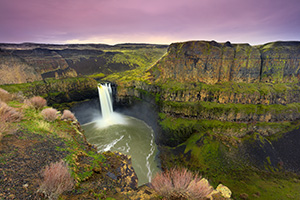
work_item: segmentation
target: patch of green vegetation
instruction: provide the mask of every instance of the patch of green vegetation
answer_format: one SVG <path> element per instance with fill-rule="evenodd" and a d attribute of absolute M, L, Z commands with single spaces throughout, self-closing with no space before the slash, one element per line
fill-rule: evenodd
<path fill-rule="evenodd" d="M 109 63 L 122 63 L 131 66 L 131 67 L 138 66 L 142 68 L 146 68 L 150 66 L 157 60 L 166 52 L 166 48 L 142 48 L 138 49 L 121 49 L 113 51 L 112 50 L 108 50 L 104 51 L 107 53 L 111 52 L 115 52 L 110 58 L 108 62 Z"/>
<path fill-rule="evenodd" d="M 195 125 L 197 122 L 197 120 L 188 120 L 181 118 L 175 118 L 163 116 L 165 114 L 161 113 L 160 116 L 165 118 L 163 120 L 159 122 L 164 131 L 164 137 L 167 138 L 168 138 L 168 143 L 174 145 L 174 144 L 178 144 L 184 141 L 189 138 L 192 133 L 193 133 Z"/>
<path fill-rule="evenodd" d="M 67 84 L 69 85 L 79 83 L 84 83 L 91 80 L 91 79 L 83 77 L 75 77 L 77 78 L 73 78 L 59 79 L 49 78 L 44 81 L 38 81 L 27 83 L 15 84 L 11 84 L 1 85 L 0 87 L 4 89 L 10 93 L 15 93 L 22 92 L 25 96 L 29 96 L 30 95 L 35 94 L 36 91 L 32 91 L 46 86 L 51 88 L 51 87 L 60 85 L 62 87 Z"/>
<path fill-rule="evenodd" d="M 203 120 L 196 119 L 178 118 L 169 116 L 163 113 L 160 113 L 159 116 L 161 120 L 159 122 L 164 132 L 164 136 L 172 146 L 177 145 L 184 142 L 192 135 L 196 133 L 204 133 L 213 132 L 223 136 L 226 135 L 230 135 L 234 137 L 241 135 L 244 135 L 248 128 L 248 123 L 225 122 L 217 120 L 211 120 L 201 119 Z M 236 144 L 233 140 L 228 142 L 232 144 Z"/>
<path fill-rule="evenodd" d="M 247 127 L 247 123 L 246 123 L 224 122 L 216 120 L 210 120 L 202 119 L 204 120 L 179 118 L 167 116 L 166 114 L 161 113 L 159 117 L 163 117 L 163 120 L 159 122 L 163 129 L 168 129 L 172 131 L 175 131 L 179 129 L 191 128 L 196 130 L 199 132 L 204 132 L 218 128 L 224 131 L 228 130 L 229 129 L 234 129 L 238 130 Z"/>
<path fill-rule="evenodd" d="M 59 118 L 52 122 L 45 121 L 44 117 L 42 116 L 41 111 L 28 107 L 25 107 L 23 110 L 24 116 L 22 120 L 19 124 L 20 124 L 20 129 L 23 130 L 27 130 L 31 132 L 32 134 L 47 135 L 51 135 L 57 137 L 68 139 L 72 139 L 72 136 L 68 134 L 73 131 L 74 127 L 67 121 L 63 121 L 59 119 Z"/>
<path fill-rule="evenodd" d="M 126 83 L 134 81 L 142 81 L 148 83 L 150 83 L 149 79 L 151 76 L 151 74 L 145 70 L 141 68 L 137 68 L 135 69 L 126 71 L 112 74 L 104 78 L 103 80 L 109 81 L 116 82 L 119 84 Z"/>
<path fill-rule="evenodd" d="M 0 157 L 0 163 L 2 164 L 6 164 L 6 161 L 4 157 Z"/>
<path fill-rule="evenodd" d="M 182 83 L 174 81 L 170 79 L 170 80 L 162 82 L 157 83 L 163 91 L 170 93 L 174 93 L 182 91 L 203 92 L 210 95 L 206 98 L 213 98 L 221 94 L 225 94 L 226 96 L 242 94 L 245 95 L 250 95 L 254 94 L 258 96 L 261 95 L 262 99 L 265 95 L 266 97 L 274 95 L 275 96 L 278 94 L 285 97 L 289 96 L 289 93 L 299 90 L 300 86 L 296 83 L 247 83 L 225 82 L 219 83 L 211 85 L 199 82 L 191 83 L 186 82 Z"/>
<path fill-rule="evenodd" d="M 105 77 L 105 74 L 103 73 L 96 73 L 98 74 L 93 74 L 88 76 L 88 77 L 93 78 L 101 78 Z"/>
<path fill-rule="evenodd" d="M 142 81 L 149 82 L 149 79 L 151 76 L 150 72 L 147 71 L 155 62 L 165 54 L 166 50 L 165 48 L 155 48 L 151 49 L 147 48 L 146 49 L 130 50 L 118 50 L 118 52 L 122 52 L 120 54 L 116 54 L 112 57 L 108 63 L 123 63 L 130 66 L 135 69 L 130 70 L 122 72 L 112 74 L 104 78 L 104 80 L 116 82 L 120 82 L 124 83 L 132 81 Z"/>
<path fill-rule="evenodd" d="M 78 78 L 55 79 L 48 79 L 44 82 L 45 81 L 35 81 L 37 82 L 19 84 L 1 85 L 0 87 L 6 90 L 11 93 L 21 93 L 27 97 L 37 96 L 41 96 L 48 101 L 48 105 L 57 104 L 61 102 L 79 101 L 88 98 L 91 94 L 96 93 L 96 88 L 97 82 L 93 78 L 83 77 L 76 77 Z"/>
<path fill-rule="evenodd" d="M 199 120 L 189 119 L 179 118 L 171 117 L 167 117 L 167 115 L 163 113 L 160 113 L 159 116 L 163 119 L 160 123 L 163 129 L 177 130 L 178 129 L 188 127 L 193 127 L 198 121 Z"/>
<path fill-rule="evenodd" d="M 182 143 L 187 146 L 186 147 L 184 153 L 188 153 L 190 150 L 191 157 L 190 161 L 192 161 L 191 165 L 192 165 L 196 164 L 193 162 L 198 162 L 197 166 L 198 166 L 202 169 L 207 169 L 211 168 L 216 169 L 223 171 L 222 167 L 226 167 L 225 166 L 221 164 L 220 159 L 221 155 L 221 151 L 219 150 L 221 143 L 214 138 L 213 139 L 213 135 L 210 134 L 200 133 L 197 134 L 193 134 L 185 143 Z"/>
<path fill-rule="evenodd" d="M 88 101 L 91 99 L 86 99 L 82 101 L 74 101 L 62 103 L 55 103 L 51 104 L 51 106 L 58 110 L 62 111 L 65 110 L 71 110 L 72 107 L 75 107 L 73 106 L 79 103 Z"/>
<path fill-rule="evenodd" d="M 220 176 L 219 179 L 222 183 L 230 188 L 233 193 L 233 198 L 239 200 L 242 193 L 249 195 L 249 199 L 258 199 L 262 200 L 277 199 L 287 200 L 290 199 L 300 199 L 300 191 L 299 193 L 300 188 L 299 177 L 292 174 L 283 174 L 264 172 L 253 170 L 245 170 L 247 171 L 234 172 Z"/>
<path fill-rule="evenodd" d="M 78 150 L 78 146 L 73 144 L 72 145 L 68 145 L 68 149 L 60 149 L 64 151 L 69 151 L 70 153 L 65 159 L 68 163 L 70 167 L 72 170 L 72 175 L 77 181 L 77 185 L 81 184 L 79 183 L 86 180 L 92 176 L 94 172 L 93 173 L 93 169 L 98 168 L 102 167 L 100 166 L 105 166 L 105 163 L 104 163 L 106 159 L 104 155 L 93 151 L 89 151 L 87 152 L 82 150 Z M 87 160 L 85 165 L 79 165 L 76 163 L 79 156 L 85 156 L 86 161 Z"/>
<path fill-rule="evenodd" d="M 12 107 L 16 108 L 20 108 L 24 105 L 18 101 L 14 100 L 13 101 L 9 101 L 7 104 Z"/>

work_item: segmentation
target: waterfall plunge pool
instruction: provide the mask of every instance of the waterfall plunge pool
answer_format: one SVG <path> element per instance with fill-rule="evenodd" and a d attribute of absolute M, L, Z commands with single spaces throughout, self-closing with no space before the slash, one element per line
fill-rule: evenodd
<path fill-rule="evenodd" d="M 138 177 L 138 185 L 142 185 L 151 181 L 152 176 L 156 174 L 160 170 L 158 166 L 158 161 L 156 157 L 157 153 L 157 147 L 154 141 L 154 132 L 151 127 L 147 125 L 144 121 L 125 115 L 113 112 L 112 107 L 112 98 L 110 84 L 107 84 L 98 86 L 100 105 L 95 109 L 87 108 L 86 105 L 82 105 L 82 108 L 78 107 L 75 110 L 76 117 L 78 116 L 80 122 L 80 115 L 88 115 L 92 116 L 89 121 L 82 125 L 82 127 L 85 131 L 86 140 L 97 147 L 98 152 L 113 151 L 117 151 L 127 155 L 131 156 L 132 165 Z M 99 111 L 99 106 L 101 109 L 101 114 Z"/>
<path fill-rule="evenodd" d="M 138 181 L 139 185 L 141 185 L 150 182 L 152 175 L 154 175 L 159 171 L 158 164 L 155 157 L 157 153 L 157 149 L 156 145 L 154 141 L 154 134 L 152 129 L 147 124 L 142 121 L 135 118 L 123 115 L 126 124 L 116 124 L 102 128 L 98 127 L 101 122 L 97 121 L 82 125 L 82 127 L 85 131 L 86 137 L 89 143 L 94 144 L 97 148 L 99 152 L 110 151 L 118 151 L 124 154 L 131 156 L 132 164 L 135 171 L 138 177 Z"/>

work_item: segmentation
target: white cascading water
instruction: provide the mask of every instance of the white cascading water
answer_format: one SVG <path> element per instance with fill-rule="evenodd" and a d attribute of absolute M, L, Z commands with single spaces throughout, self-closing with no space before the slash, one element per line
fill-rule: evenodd
<path fill-rule="evenodd" d="M 112 95 L 112 90 L 111 85 L 110 83 L 106 83 L 102 84 L 99 83 L 97 88 L 98 88 L 99 99 L 100 101 L 100 105 L 102 116 L 103 117 L 97 120 L 96 119 L 97 123 L 96 126 L 99 128 L 105 128 L 112 125 L 119 124 L 126 124 L 126 121 L 121 114 L 120 114 L 113 112 Z"/>
<path fill-rule="evenodd" d="M 113 114 L 112 99 L 112 92 L 111 85 L 108 83 L 106 83 L 103 85 L 99 83 L 98 86 L 98 92 L 100 101 L 100 105 L 102 113 L 102 118 L 105 119 L 109 119 L 111 114 L 112 112 Z"/>

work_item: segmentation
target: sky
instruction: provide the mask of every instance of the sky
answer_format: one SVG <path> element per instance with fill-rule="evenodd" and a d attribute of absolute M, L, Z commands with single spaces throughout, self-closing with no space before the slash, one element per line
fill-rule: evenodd
<path fill-rule="evenodd" d="M 175 42 L 194 40 L 214 40 L 218 42 L 247 43 L 254 45 L 275 41 L 300 41 L 300 0 L 0 0 L 0 43 L 20 43 L 27 42 L 61 44 L 76 43 L 102 43 L 106 44 L 129 43 L 145 43 L 168 44 Z"/>

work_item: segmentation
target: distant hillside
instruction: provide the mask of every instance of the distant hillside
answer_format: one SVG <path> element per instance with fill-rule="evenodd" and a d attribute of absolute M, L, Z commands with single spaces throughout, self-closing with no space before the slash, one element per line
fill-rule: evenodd
<path fill-rule="evenodd" d="M 104 76 L 115 72 L 119 72 L 146 66 L 153 64 L 157 60 L 165 53 L 168 46 L 166 45 L 142 44 L 120 44 L 112 46 L 103 44 L 75 44 L 65 45 L 43 44 L 26 43 L 20 44 L 2 44 L 0 46 L 0 84 L 6 84 L 30 82 L 52 77 L 60 78 L 61 77 L 74 77 L 82 75 L 87 75 Z"/>

